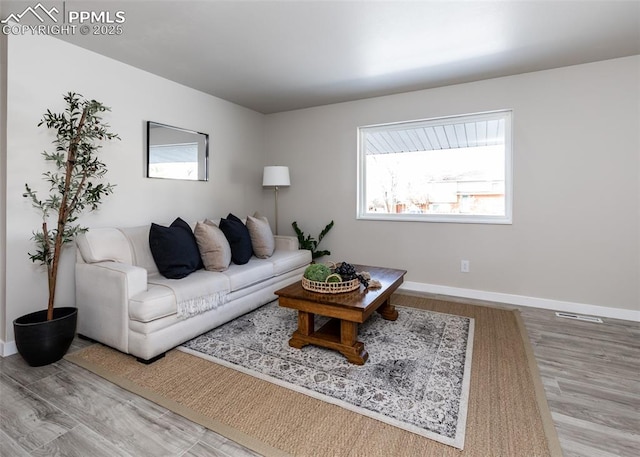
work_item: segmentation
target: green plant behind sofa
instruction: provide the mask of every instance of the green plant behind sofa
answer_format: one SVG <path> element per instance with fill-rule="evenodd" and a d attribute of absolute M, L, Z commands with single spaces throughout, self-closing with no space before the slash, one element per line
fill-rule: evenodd
<path fill-rule="evenodd" d="M 291 224 L 298 238 L 300 249 L 310 250 L 312 254 L 312 259 L 314 260 L 325 255 L 329 255 L 332 253 L 327 250 L 317 250 L 318 246 L 326 234 L 330 231 L 334 224 L 333 219 L 320 233 L 317 240 L 310 235 L 305 235 L 303 231 L 298 226 L 296 220 Z"/>

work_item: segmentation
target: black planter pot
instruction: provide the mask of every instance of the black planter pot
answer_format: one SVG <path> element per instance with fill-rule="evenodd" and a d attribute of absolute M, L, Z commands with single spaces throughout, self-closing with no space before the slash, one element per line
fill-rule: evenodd
<path fill-rule="evenodd" d="M 51 321 L 46 321 L 47 310 L 38 311 L 20 317 L 13 321 L 16 344 L 18 351 L 28 364 L 35 367 L 47 365 L 59 360 L 64 356 L 71 344 L 75 335 L 77 319 L 77 308 L 71 307 L 54 308 L 54 315 Z"/>

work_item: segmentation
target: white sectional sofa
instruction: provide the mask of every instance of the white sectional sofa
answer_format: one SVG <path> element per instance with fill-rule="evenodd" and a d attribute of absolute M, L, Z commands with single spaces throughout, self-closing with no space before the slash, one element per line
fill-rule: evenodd
<path fill-rule="evenodd" d="M 76 305 L 78 309 L 78 334 L 137 357 L 140 362 L 149 363 L 163 356 L 166 351 L 192 338 L 276 299 L 274 291 L 300 279 L 305 269 L 311 261 L 311 251 L 299 249 L 296 237 L 276 236 L 274 254 L 265 260 L 254 257 L 245 265 L 231 264 L 227 270 L 222 272 L 199 270 L 182 279 L 166 279 L 158 271 L 149 246 L 149 226 L 127 228 L 102 228 L 92 229 L 76 238 L 77 251 L 76 272 Z M 191 316 L 179 315 L 178 300 L 189 301 L 204 293 L 217 298 L 215 308 Z"/>

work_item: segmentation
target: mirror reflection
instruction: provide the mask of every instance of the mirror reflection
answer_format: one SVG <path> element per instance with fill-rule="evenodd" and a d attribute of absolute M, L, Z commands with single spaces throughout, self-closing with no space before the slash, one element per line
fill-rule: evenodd
<path fill-rule="evenodd" d="M 149 121 L 147 121 L 147 177 L 155 178 L 208 181 L 208 135 L 206 134 Z"/>

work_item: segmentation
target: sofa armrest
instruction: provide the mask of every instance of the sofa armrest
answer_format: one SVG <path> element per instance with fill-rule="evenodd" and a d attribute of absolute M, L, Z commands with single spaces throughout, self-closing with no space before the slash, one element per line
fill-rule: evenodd
<path fill-rule="evenodd" d="M 274 235 L 275 243 L 275 249 L 280 250 L 295 251 L 299 249 L 299 245 L 297 237 L 293 236 Z"/>
<path fill-rule="evenodd" d="M 77 263 L 75 268 L 76 284 L 76 305 L 78 309 L 78 333 L 127 353 L 128 351 L 129 301 L 132 296 L 147 290 L 147 271 L 143 268 L 117 262 L 99 262 L 94 264 Z"/>

